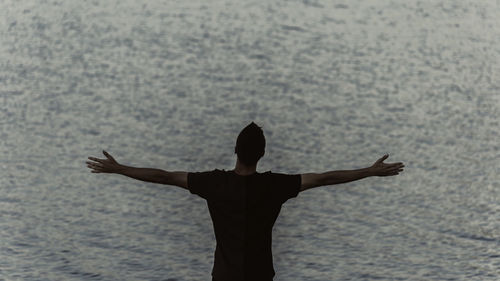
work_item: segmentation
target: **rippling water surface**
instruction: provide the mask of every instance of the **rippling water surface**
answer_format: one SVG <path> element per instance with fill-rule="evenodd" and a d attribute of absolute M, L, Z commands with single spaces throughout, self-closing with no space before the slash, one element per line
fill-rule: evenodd
<path fill-rule="evenodd" d="M 285 204 L 273 231 L 273 250 L 277 281 L 329 280 L 498 280 L 500 276 L 500 148 L 499 144 L 500 88 L 500 26 L 498 1 L 283 1 L 191 1 L 4 1 L 0 3 L 0 166 L 0 280 L 209 280 L 216 242 L 205 201 L 180 188 L 137 181 L 120 175 L 91 174 L 85 163 L 88 156 L 102 157 L 103 148 L 125 165 L 184 171 L 200 171 L 235 167 L 234 145 L 238 132 L 252 120 L 263 127 L 267 140 L 266 154 L 259 164 L 258 171 L 301 173 L 367 167 L 384 154 L 391 153 L 387 162 L 405 162 L 405 172 L 396 177 L 363 179 L 357 182 L 308 190 Z"/>

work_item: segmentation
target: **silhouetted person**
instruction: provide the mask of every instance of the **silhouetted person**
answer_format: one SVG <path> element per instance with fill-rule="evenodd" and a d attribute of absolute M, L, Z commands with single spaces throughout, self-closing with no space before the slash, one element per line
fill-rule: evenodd
<path fill-rule="evenodd" d="M 96 162 L 86 162 L 93 173 L 117 173 L 139 180 L 181 187 L 205 199 L 213 222 L 216 241 L 216 246 L 212 278 L 217 281 L 272 281 L 274 274 L 272 251 L 272 229 L 281 209 L 282 204 L 299 193 L 311 188 L 349 182 L 372 176 L 394 176 L 403 171 L 403 163 L 383 163 L 388 154 L 379 159 L 371 166 L 363 169 L 330 171 L 322 173 L 286 174 L 269 172 L 262 173 L 256 172 L 256 165 L 265 152 L 265 138 L 261 128 L 252 122 L 241 131 L 237 139 L 235 150 L 237 157 L 235 169 L 227 171 L 217 169 L 202 172 L 166 171 L 158 169 L 129 167 L 118 163 L 114 158 L 105 151 L 102 152 L 108 159 L 88 158 Z"/>

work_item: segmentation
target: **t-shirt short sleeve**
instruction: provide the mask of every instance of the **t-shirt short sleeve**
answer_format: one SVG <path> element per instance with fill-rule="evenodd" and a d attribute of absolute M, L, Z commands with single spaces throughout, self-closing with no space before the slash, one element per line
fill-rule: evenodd
<path fill-rule="evenodd" d="M 297 196 L 300 190 L 301 184 L 301 174 L 289 174 L 275 173 L 271 173 L 273 186 L 272 188 L 274 192 L 273 192 L 275 196 L 280 202 L 284 203 L 289 199 L 293 198 Z"/>
<path fill-rule="evenodd" d="M 188 190 L 193 194 L 195 194 L 207 200 L 213 192 L 217 177 L 216 170 L 211 171 L 195 172 L 188 172 L 187 178 Z"/>

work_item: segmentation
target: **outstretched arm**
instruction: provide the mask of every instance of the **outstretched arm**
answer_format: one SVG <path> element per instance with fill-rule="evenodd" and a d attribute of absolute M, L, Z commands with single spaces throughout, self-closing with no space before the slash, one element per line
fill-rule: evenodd
<path fill-rule="evenodd" d="M 110 154 L 103 150 L 103 153 L 108 159 L 100 159 L 92 157 L 88 157 L 89 160 L 92 160 L 96 162 L 87 161 L 87 167 L 91 168 L 93 173 L 112 173 L 121 174 L 138 180 L 168 185 L 175 185 L 187 189 L 187 172 L 180 171 L 170 172 L 164 170 L 151 168 L 138 168 L 119 164 Z"/>
<path fill-rule="evenodd" d="M 353 170 L 343 170 L 331 171 L 323 173 L 307 173 L 301 175 L 302 182 L 300 191 L 302 191 L 319 186 L 339 184 L 358 180 L 372 176 L 393 176 L 398 174 L 403 171 L 404 164 L 402 162 L 394 163 L 383 163 L 383 161 L 389 157 L 388 153 L 375 162 L 372 166 L 365 168 Z"/>

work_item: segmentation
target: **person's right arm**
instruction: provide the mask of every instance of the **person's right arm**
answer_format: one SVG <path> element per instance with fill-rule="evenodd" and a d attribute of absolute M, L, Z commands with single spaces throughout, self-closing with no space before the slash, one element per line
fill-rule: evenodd
<path fill-rule="evenodd" d="M 388 158 L 388 153 L 375 162 L 372 166 L 365 168 L 353 170 L 343 170 L 331 171 L 323 173 L 309 173 L 301 174 L 301 185 L 300 192 L 304 191 L 311 188 L 328 185 L 332 185 L 344 183 L 358 180 L 372 176 L 393 176 L 398 174 L 403 171 L 404 164 L 402 162 L 394 163 L 383 163 L 384 160 Z"/>

